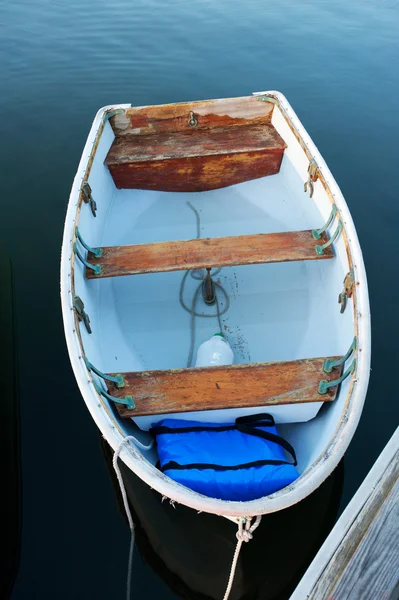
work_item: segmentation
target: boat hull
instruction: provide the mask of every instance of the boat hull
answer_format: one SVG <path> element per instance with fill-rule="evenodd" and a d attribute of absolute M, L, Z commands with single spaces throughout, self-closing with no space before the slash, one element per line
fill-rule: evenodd
<path fill-rule="evenodd" d="M 261 92 L 258 96 L 271 98 L 275 106 L 274 124 L 288 144 L 281 170 L 285 169 L 284 162 L 294 165 L 298 176 L 306 180 L 308 163 L 311 157 L 317 162 L 319 173 L 318 181 L 314 185 L 314 202 L 319 202 L 323 219 L 327 219 L 332 203 L 337 206 L 343 228 L 341 240 L 336 250 L 337 264 L 351 267 L 356 286 L 351 305 L 344 316 L 345 322 L 352 323 L 340 342 L 341 354 L 345 353 L 344 344 L 349 345 L 349 335 L 356 335 L 356 374 L 341 385 L 340 402 L 333 407 L 335 417 L 329 417 L 326 412 L 309 424 L 303 437 L 309 440 L 309 458 L 298 480 L 288 487 L 267 497 L 244 503 L 224 501 L 200 495 L 176 483 L 162 474 L 141 450 L 133 445 L 121 453 L 122 461 L 143 481 L 162 495 L 196 510 L 232 517 L 261 515 L 284 509 L 302 500 L 316 489 L 334 470 L 342 458 L 356 429 L 361 413 L 367 389 L 370 365 L 370 321 L 367 284 L 362 255 L 355 228 L 347 205 L 339 188 L 325 162 L 284 96 L 276 92 Z M 108 132 L 108 116 L 118 111 L 127 111 L 128 105 L 101 108 L 95 119 L 74 182 L 69 203 L 64 233 L 61 268 L 61 295 L 66 337 L 72 366 L 83 397 L 94 420 L 110 446 L 116 450 L 129 431 L 115 414 L 113 408 L 99 396 L 83 358 L 88 347 L 87 336 L 79 332 L 79 324 L 74 313 L 74 295 L 83 281 L 73 253 L 76 225 L 85 223 L 87 208 L 82 203 L 81 184 L 89 175 L 101 177 L 96 154 Z M 296 440 L 299 448 L 302 444 L 300 437 Z M 313 440 L 316 450 L 311 454 Z M 342 280 L 340 270 L 337 281 Z"/>

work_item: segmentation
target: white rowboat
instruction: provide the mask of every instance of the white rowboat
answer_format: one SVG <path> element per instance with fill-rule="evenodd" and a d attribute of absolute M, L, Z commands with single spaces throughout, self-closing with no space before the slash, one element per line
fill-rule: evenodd
<path fill-rule="evenodd" d="M 96 114 L 71 191 L 64 231 L 61 270 L 61 294 L 65 332 L 71 363 L 82 395 L 99 430 L 115 451 L 127 434 L 138 439 L 123 450 L 120 457 L 137 476 L 163 496 L 199 511 L 232 517 L 255 516 L 281 510 L 304 499 L 324 481 L 342 458 L 356 429 L 366 395 L 370 365 L 370 321 L 367 282 L 360 246 L 349 209 L 328 167 L 284 96 L 271 90 L 243 98 L 133 108 L 129 105 L 106 106 Z M 157 469 L 156 449 L 150 446 L 149 426 L 167 415 L 206 422 L 231 422 L 239 416 L 266 411 L 273 415 L 282 435 L 296 448 L 300 476 L 293 484 L 271 495 L 248 502 L 225 501 L 201 495 L 173 481 Z M 186 368 L 192 320 L 178 300 L 183 272 L 222 267 L 215 280 L 222 285 L 228 299 L 220 296 L 221 324 L 234 351 L 235 364 L 229 367 Z M 195 348 L 216 331 L 215 318 L 205 317 L 195 321 Z M 190 305 L 198 281 L 188 276 L 184 302 Z"/>

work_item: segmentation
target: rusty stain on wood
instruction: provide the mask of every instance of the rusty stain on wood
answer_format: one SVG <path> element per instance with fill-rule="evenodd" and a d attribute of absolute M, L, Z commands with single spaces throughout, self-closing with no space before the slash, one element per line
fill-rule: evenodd
<path fill-rule="evenodd" d="M 171 159 L 146 163 L 137 162 L 118 166 L 110 165 L 109 169 L 117 188 L 122 189 L 141 189 L 174 192 L 191 192 L 212 190 L 278 173 L 282 160 L 283 152 L 267 151 L 259 151 L 228 155 L 219 155 L 187 158 Z"/>
<path fill-rule="evenodd" d="M 273 104 L 260 102 L 253 96 L 244 97 L 177 103 L 154 106 L 134 107 L 111 118 L 110 122 L 116 136 L 135 134 L 143 135 L 156 133 L 186 131 L 190 112 L 193 111 L 198 123 L 196 130 L 206 128 L 270 123 L 273 110 Z"/>
<path fill-rule="evenodd" d="M 272 125 L 253 125 L 244 127 L 218 127 L 211 129 L 191 129 L 187 126 L 184 132 L 171 132 L 148 135 L 128 135 L 115 138 L 105 161 L 118 188 L 150 189 L 164 191 L 202 191 L 223 187 L 244 181 L 278 173 L 286 145 Z"/>
<path fill-rule="evenodd" d="M 153 161 L 171 158 L 184 158 L 222 154 L 230 154 L 261 150 L 272 150 L 281 151 L 287 146 L 273 126 L 258 126 L 226 127 L 208 130 L 204 129 L 200 130 L 188 129 L 182 133 L 164 133 L 156 135 L 133 135 L 115 138 L 106 158 L 106 165 L 140 162 Z"/>
<path fill-rule="evenodd" d="M 321 260 L 333 258 L 332 246 L 326 248 L 323 256 L 315 252 L 315 241 L 310 230 L 295 232 L 287 232 L 214 238 L 205 238 L 179 241 L 159 242 L 148 244 L 108 247 L 102 248 L 102 257 L 96 258 L 93 253 L 88 252 L 88 260 L 91 264 L 101 266 L 101 271 L 98 276 L 90 269 L 86 269 L 86 277 L 90 279 L 102 277 L 112 277 L 148 273 L 255 264 L 309 260 Z M 324 232 L 320 242 L 324 243 L 329 239 Z"/>
<path fill-rule="evenodd" d="M 321 379 L 333 380 L 339 376 L 341 369 L 334 369 L 332 374 L 324 373 L 323 368 L 325 357 L 284 362 L 264 363 L 172 370 L 122 373 L 125 381 L 125 388 L 118 389 L 111 384 L 112 394 L 117 397 L 129 394 L 135 398 L 136 407 L 133 411 L 120 404 L 116 406 L 122 417 L 176 413 L 195 411 L 258 406 L 262 408 L 268 406 L 297 403 L 332 401 L 336 398 L 337 387 L 331 388 L 326 395 L 318 395 L 318 386 Z"/>

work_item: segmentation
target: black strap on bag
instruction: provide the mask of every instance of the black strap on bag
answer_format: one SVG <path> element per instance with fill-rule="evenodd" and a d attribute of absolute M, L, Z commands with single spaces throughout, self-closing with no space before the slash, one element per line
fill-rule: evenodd
<path fill-rule="evenodd" d="M 297 466 L 297 460 L 295 452 L 292 446 L 280 436 L 257 428 L 274 426 L 274 420 L 271 414 L 262 413 L 262 414 L 253 415 L 237 418 L 235 424 L 230 426 L 218 426 L 214 427 L 206 426 L 196 426 L 176 428 L 170 428 L 166 426 L 153 427 L 150 432 L 155 436 L 161 434 L 169 434 L 186 433 L 206 431 L 221 431 L 236 430 L 246 434 L 258 437 L 279 445 L 287 451 L 292 457 L 294 462 L 290 462 L 285 460 L 261 460 L 230 466 L 225 466 L 207 463 L 192 463 L 183 465 L 174 461 L 170 461 L 161 467 L 162 473 L 167 470 L 200 469 L 208 469 L 219 471 L 238 470 L 253 467 L 268 465 L 280 465 L 287 464 Z"/>
<path fill-rule="evenodd" d="M 274 425 L 274 420 L 272 416 L 267 414 L 258 414 L 245 417 L 236 418 L 236 430 L 273 442 L 280 445 L 291 455 L 294 461 L 293 463 L 289 463 L 288 461 L 282 461 L 273 464 L 292 464 L 297 467 L 297 458 L 293 447 L 282 437 L 272 433 L 257 429 L 257 427 Z M 266 421 L 265 417 L 272 419 L 272 423 Z"/>

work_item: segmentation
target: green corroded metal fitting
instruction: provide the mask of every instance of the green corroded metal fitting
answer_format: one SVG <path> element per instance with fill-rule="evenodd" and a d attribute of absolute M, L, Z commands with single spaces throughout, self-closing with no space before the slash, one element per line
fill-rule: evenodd
<path fill-rule="evenodd" d="M 353 360 L 350 366 L 342 375 L 342 376 L 335 380 L 329 381 L 325 380 L 321 380 L 319 384 L 318 391 L 319 394 L 322 395 L 326 394 L 328 390 L 332 387 L 336 386 L 343 382 L 347 377 L 353 373 L 356 367 L 356 359 Z"/>
<path fill-rule="evenodd" d="M 116 403 L 125 405 L 130 411 L 136 408 L 135 402 L 132 396 L 126 396 L 122 398 L 116 398 L 107 392 L 100 386 L 94 381 L 93 382 L 94 386 L 98 394 L 99 394 L 110 401 Z"/>
<path fill-rule="evenodd" d="M 326 373 L 331 373 L 334 368 L 341 365 L 345 364 L 345 363 L 352 354 L 356 348 L 357 344 L 357 339 L 355 336 L 350 347 L 345 355 L 339 359 L 335 360 L 331 359 L 326 359 L 322 370 Z"/>
<path fill-rule="evenodd" d="M 338 210 L 335 204 L 332 204 L 332 209 L 327 221 L 324 226 L 319 229 L 314 229 L 312 230 L 312 234 L 315 239 L 320 239 L 322 234 L 325 232 L 332 223 L 338 211 Z"/>
<path fill-rule="evenodd" d="M 75 254 L 84 265 L 88 268 L 92 270 L 98 276 L 101 272 L 101 267 L 98 265 L 94 265 L 88 262 L 82 255 L 79 250 L 76 242 L 75 241 L 73 248 Z"/>
<path fill-rule="evenodd" d="M 120 374 L 116 374 L 115 376 L 111 376 L 106 374 L 102 372 L 93 365 L 87 358 L 88 357 L 84 357 L 84 360 L 87 368 L 95 373 L 100 377 L 105 380 L 110 381 L 115 383 L 118 388 L 122 388 L 125 386 L 125 382 L 123 376 Z"/>
<path fill-rule="evenodd" d="M 92 332 L 89 316 L 85 310 L 85 306 L 81 298 L 74 294 L 73 297 L 73 305 L 75 310 L 78 317 L 79 322 L 83 322 L 88 333 L 91 334 Z"/>
<path fill-rule="evenodd" d="M 93 248 L 86 244 L 82 237 L 78 228 L 77 226 L 75 229 L 75 234 L 77 238 L 86 250 L 91 252 L 96 258 L 100 258 L 102 255 L 102 249 L 100 248 Z"/>
<path fill-rule="evenodd" d="M 83 196 L 84 202 L 89 204 L 93 216 L 96 217 L 97 209 L 97 205 L 95 201 L 92 196 L 92 192 L 91 187 L 88 181 L 84 181 L 81 187 L 81 189 Z"/>
<path fill-rule="evenodd" d="M 114 116 L 118 114 L 122 114 L 124 113 L 124 109 L 114 109 L 116 110 L 112 110 L 105 113 L 103 117 L 103 123 L 104 123 Z"/>
<path fill-rule="evenodd" d="M 324 250 L 332 244 L 339 236 L 343 228 L 342 222 L 340 220 L 336 229 L 333 235 L 332 236 L 325 244 L 321 245 L 316 245 L 315 248 L 316 252 L 319 256 L 324 254 Z"/>
<path fill-rule="evenodd" d="M 275 98 L 268 96 L 255 96 L 257 100 L 266 102 L 270 102 L 276 105 L 278 104 L 278 102 Z"/>

